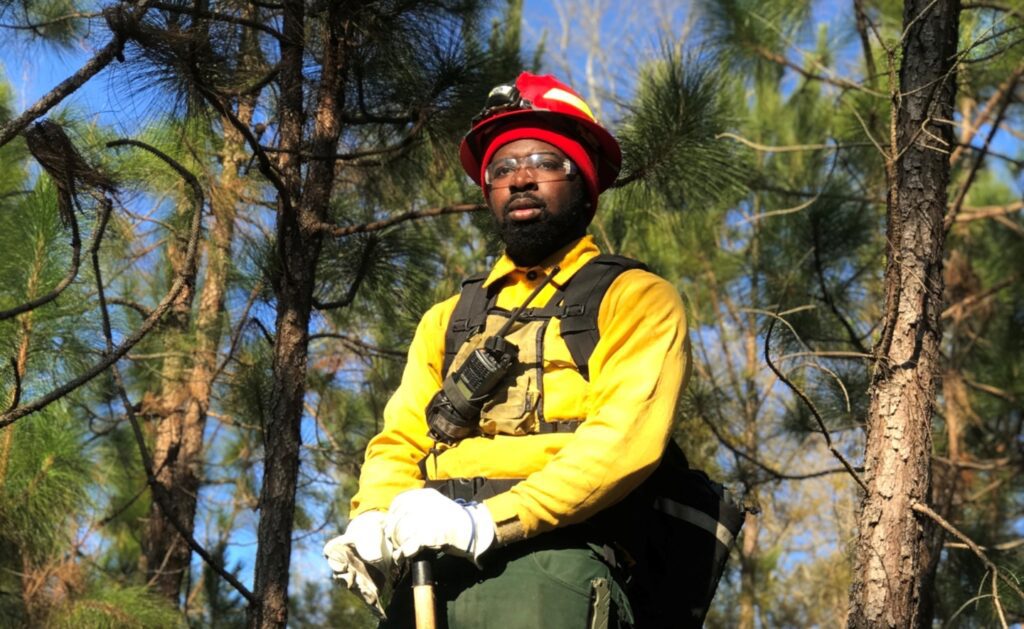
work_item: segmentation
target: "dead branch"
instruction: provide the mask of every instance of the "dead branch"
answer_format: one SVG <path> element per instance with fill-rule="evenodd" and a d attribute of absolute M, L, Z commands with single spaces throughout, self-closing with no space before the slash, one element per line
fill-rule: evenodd
<path fill-rule="evenodd" d="M 310 335 L 310 341 L 318 339 L 335 339 L 340 340 L 347 346 L 358 353 L 366 353 L 379 356 L 390 359 L 403 360 L 406 358 L 406 353 L 402 351 L 376 346 L 368 343 L 354 336 L 338 333 L 331 333 L 325 332 Z"/>
<path fill-rule="evenodd" d="M 135 407 L 130 401 L 116 361 L 110 365 L 114 382 L 132 428 L 153 497 L 183 540 L 215 571 L 224 578 L 250 603 L 255 602 L 252 593 L 232 575 L 216 562 L 213 558 L 195 539 L 181 522 L 167 490 L 157 479 L 153 467 L 153 462 L 147 450 L 145 439 L 135 413 Z M 99 255 L 98 245 L 90 251 L 93 265 L 107 355 L 113 355 L 115 351 L 108 304 L 106 300 Z M 197 204 L 195 216 L 201 216 L 203 194 L 195 177 L 181 166 L 155 149 L 132 140 L 121 140 L 108 144 L 112 146 L 132 145 L 145 147 L 169 163 L 192 184 Z M 105 230 L 111 214 L 112 204 L 107 202 L 100 216 L 97 231 L 101 233 Z M 189 248 L 184 269 L 194 266 L 198 228 L 195 233 L 196 240 L 189 243 Z"/>
<path fill-rule="evenodd" d="M 974 381 L 970 379 L 965 379 L 965 382 L 968 386 L 977 390 L 999 398 L 1011 403 L 1017 403 L 1017 397 L 1012 393 L 1003 389 L 987 384 Z"/>
<path fill-rule="evenodd" d="M 253 152 L 253 156 L 257 162 L 259 171 L 273 186 L 280 202 L 285 212 L 292 211 L 292 201 L 290 192 L 267 154 L 259 143 L 259 137 L 221 100 L 219 95 L 198 80 L 193 83 L 196 89 L 212 107 L 242 135 Z"/>
<path fill-rule="evenodd" d="M 260 320 L 256 317 L 252 317 L 247 321 L 247 325 L 254 325 L 260 332 L 266 342 L 272 347 L 275 345 L 275 341 L 274 336 Z"/>
<path fill-rule="evenodd" d="M 869 37 L 868 30 L 870 26 L 873 30 L 874 26 L 864 7 L 864 0 L 853 0 L 854 9 L 856 18 L 856 29 L 860 38 L 868 78 L 872 79 L 877 76 L 877 69 Z"/>
<path fill-rule="evenodd" d="M 797 63 L 790 60 L 783 55 L 767 49 L 761 46 L 756 46 L 753 50 L 756 54 L 766 60 L 795 71 L 806 79 L 824 83 L 847 90 L 860 91 L 876 97 L 885 97 L 886 95 L 853 81 L 837 77 L 832 77 L 814 72 Z"/>
<path fill-rule="evenodd" d="M 107 303 L 113 305 L 117 305 L 129 308 L 135 311 L 145 318 L 152 315 L 152 310 L 136 302 L 120 298 L 107 298 Z"/>
<path fill-rule="evenodd" d="M 757 151 L 769 153 L 779 153 L 798 152 L 822 150 L 837 150 L 847 148 L 857 148 L 874 146 L 874 144 L 867 142 L 859 142 L 840 144 L 807 144 L 785 145 L 778 146 L 774 145 L 766 145 L 755 142 L 733 133 L 724 132 L 716 135 L 714 139 L 731 139 Z"/>
<path fill-rule="evenodd" d="M 983 471 L 993 471 L 1005 468 L 1018 463 L 1009 457 L 987 461 L 975 461 L 959 459 L 953 460 L 945 457 L 933 456 L 932 460 L 937 463 L 948 466 L 953 467 Z"/>
<path fill-rule="evenodd" d="M 814 242 L 813 253 L 813 259 L 816 277 L 817 277 L 823 300 L 846 331 L 849 341 L 859 354 L 870 354 L 869 349 L 865 347 L 859 335 L 853 325 L 840 309 L 826 283 L 824 264 L 821 258 L 820 247 L 818 241 L 818 230 L 812 230 Z"/>
<path fill-rule="evenodd" d="M 963 316 L 968 309 L 972 306 L 991 297 L 1003 289 L 1013 285 L 1017 281 L 1017 276 L 1012 276 L 994 285 L 984 292 L 970 295 L 962 300 L 947 307 L 940 315 L 942 319 L 957 317 Z"/>
<path fill-rule="evenodd" d="M 1024 160 L 1015 158 L 1009 155 L 993 150 L 990 147 L 987 151 L 987 155 L 1001 160 L 1018 168 L 1024 168 Z M 983 150 L 985 148 L 967 144 L 958 144 L 956 150 L 964 149 L 976 152 Z M 1003 129 L 1012 133 L 1011 129 L 1007 127 Z"/>
<path fill-rule="evenodd" d="M 390 145 L 381 148 L 360 150 L 346 153 L 339 153 L 321 154 L 285 149 L 262 145 L 261 148 L 268 153 L 288 153 L 297 154 L 305 159 L 324 161 L 351 161 L 360 160 L 370 157 L 378 157 L 391 154 L 400 153 L 411 146 L 424 127 L 428 118 L 425 111 L 420 118 L 402 139 Z"/>
<path fill-rule="evenodd" d="M 995 2 L 969 2 L 961 4 L 961 9 L 965 10 L 978 9 L 990 9 L 1005 12 L 1016 13 L 1018 11 L 1004 4 Z"/>
<path fill-rule="evenodd" d="M 987 551 L 991 550 L 1000 552 L 1004 552 L 1012 550 L 1024 545 L 1024 538 L 1019 538 L 1017 539 L 997 544 L 989 547 L 978 545 L 978 548 Z M 966 549 L 971 547 L 964 543 L 948 542 L 943 545 L 947 548 Z"/>
<path fill-rule="evenodd" d="M 113 61 L 121 57 L 125 41 L 123 36 L 115 32 L 111 40 L 76 72 L 55 87 L 18 116 L 0 127 L 0 146 L 5 145 L 30 123 L 46 113 L 79 88 Z M 125 16 L 126 20 L 133 23 L 138 21 L 148 9 L 148 0 L 139 0 L 132 11 Z"/>
<path fill-rule="evenodd" d="M 1002 581 L 1024 601 L 1024 593 L 1014 580 L 1003 575 L 998 568 L 987 556 L 980 546 L 926 505 L 919 503 L 914 503 L 911 508 L 916 512 L 927 516 L 949 533 L 965 544 L 982 562 L 992 573 L 992 588 L 993 602 L 1002 622 L 1003 627 L 1007 627 L 1007 625 L 998 594 L 997 582 Z"/>
<path fill-rule="evenodd" d="M 948 232 L 960 211 L 967 194 L 977 174 L 1007 111 L 1009 105 L 1014 99 L 1010 97 L 1013 92 L 1007 92 L 1000 101 L 999 107 L 984 144 L 978 152 L 965 179 L 944 218 L 943 223 L 944 231 Z"/>
<path fill-rule="evenodd" d="M 21 418 L 37 411 L 84 385 L 113 365 L 152 330 L 171 306 L 174 300 L 183 288 L 195 280 L 196 259 L 198 254 L 204 201 L 202 190 L 196 177 L 172 158 L 145 143 L 133 140 L 119 140 L 107 144 L 112 147 L 123 146 L 135 146 L 151 152 L 173 168 L 186 180 L 193 190 L 195 207 L 182 272 L 175 277 L 170 288 L 158 305 L 139 327 L 118 346 L 104 353 L 102 358 L 80 375 L 48 392 L 27 404 L 13 408 L 0 415 L 0 428 L 6 427 Z M 105 198 L 102 205 L 112 205 L 111 199 Z"/>
<path fill-rule="evenodd" d="M 772 316 L 766 335 L 764 350 L 764 357 L 768 366 L 783 383 L 792 390 L 811 412 L 815 419 L 830 451 L 840 462 L 847 471 L 866 493 L 870 493 L 867 485 L 856 470 L 838 450 L 833 443 L 828 429 L 820 413 L 811 399 L 772 363 L 770 352 L 770 340 L 778 315 Z"/>
<path fill-rule="evenodd" d="M 489 209 L 485 204 L 457 204 L 453 205 L 423 210 L 411 210 L 395 216 L 359 225 L 341 226 L 322 222 L 313 225 L 314 230 L 336 237 L 342 237 L 354 234 L 378 231 L 406 221 L 452 214 L 474 212 Z"/>
<path fill-rule="evenodd" d="M 721 444 L 740 458 L 749 462 L 777 480 L 805 480 L 834 474 L 847 472 L 846 467 L 828 469 L 812 472 L 792 474 L 780 471 L 761 461 L 730 441 L 713 421 L 701 414 L 701 419 L 709 428 Z"/>
<path fill-rule="evenodd" d="M 103 12 L 73 12 L 40 22 L 30 22 L 22 24 L 14 24 L 0 23 L 0 28 L 11 30 L 27 30 L 38 34 L 39 29 L 76 19 L 92 19 L 101 16 Z"/>

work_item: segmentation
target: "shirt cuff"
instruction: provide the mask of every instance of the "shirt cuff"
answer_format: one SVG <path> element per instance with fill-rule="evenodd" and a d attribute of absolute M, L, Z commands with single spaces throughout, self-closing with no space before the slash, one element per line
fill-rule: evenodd
<path fill-rule="evenodd" d="M 483 501 L 495 522 L 495 541 L 497 545 L 502 546 L 527 538 L 527 534 L 516 508 L 518 499 L 510 492 L 504 492 Z"/>

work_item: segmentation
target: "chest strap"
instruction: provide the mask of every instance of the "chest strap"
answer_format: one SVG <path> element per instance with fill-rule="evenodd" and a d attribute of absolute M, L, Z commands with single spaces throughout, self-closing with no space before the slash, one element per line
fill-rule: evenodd
<path fill-rule="evenodd" d="M 472 478 L 462 478 L 439 480 L 429 480 L 425 481 L 425 487 L 435 489 L 445 496 L 453 500 L 461 500 L 467 502 L 479 502 L 505 492 L 524 479 L 493 479 L 481 477 Z"/>
<path fill-rule="evenodd" d="M 432 454 L 435 458 L 444 452 L 432 449 L 418 461 L 417 465 L 427 488 L 433 488 L 441 490 L 435 483 L 470 482 L 474 483 L 490 481 L 494 479 L 486 479 L 482 477 L 476 477 L 472 479 L 438 480 L 433 480 L 429 478 L 427 462 Z M 541 421 L 538 426 L 538 432 L 533 434 L 544 434 L 567 433 L 575 432 L 584 420 L 572 419 L 573 420 L 547 421 Z M 507 490 L 507 486 L 495 494 Z M 460 495 L 464 494 L 466 490 L 460 490 Z M 519 482 L 518 478 L 512 483 Z M 493 482 L 505 482 L 499 480 Z M 527 437 L 531 435 L 523 435 Z"/>
<path fill-rule="evenodd" d="M 589 380 L 589 360 L 600 337 L 597 320 L 603 298 L 612 282 L 622 273 L 631 269 L 647 269 L 642 263 L 622 256 L 602 254 L 592 259 L 573 275 L 562 289 L 560 302 L 546 305 L 542 308 L 528 308 L 521 317 L 525 320 L 555 318 L 560 320 L 561 335 L 583 379 Z M 463 281 L 461 294 L 449 322 L 445 337 L 445 352 L 442 377 L 447 374 L 461 346 L 474 334 L 484 329 L 488 313 L 495 305 L 497 285 L 492 285 L 489 290 L 483 286 L 487 274 L 477 274 Z"/>
<path fill-rule="evenodd" d="M 578 427 L 582 424 L 582 420 L 576 419 L 571 420 L 547 421 L 540 421 L 538 424 L 538 434 L 567 433 L 575 432 Z"/>

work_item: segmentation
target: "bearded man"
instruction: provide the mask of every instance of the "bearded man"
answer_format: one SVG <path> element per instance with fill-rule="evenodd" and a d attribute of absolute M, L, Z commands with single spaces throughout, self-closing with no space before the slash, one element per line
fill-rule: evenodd
<path fill-rule="evenodd" d="M 598 209 L 599 195 L 614 182 L 622 163 L 619 145 L 573 89 L 552 77 L 522 73 L 514 84 L 495 87 L 462 143 L 459 157 L 468 175 L 480 184 L 506 249 L 488 274 L 467 279 L 460 294 L 432 307 L 419 323 L 400 386 L 384 410 L 384 429 L 369 444 L 345 534 L 329 542 L 324 551 L 337 577 L 381 609 L 377 588 L 392 575 L 400 575 L 382 627 L 412 627 L 410 581 L 398 567 L 427 556 L 434 569 L 440 625 L 454 628 L 641 627 L 649 604 L 628 582 L 639 557 L 626 555 L 610 528 L 597 525 L 608 510 L 635 492 L 659 465 L 670 438 L 678 394 L 689 374 L 689 349 L 683 304 L 675 287 L 631 260 L 602 254 L 586 230 Z"/>

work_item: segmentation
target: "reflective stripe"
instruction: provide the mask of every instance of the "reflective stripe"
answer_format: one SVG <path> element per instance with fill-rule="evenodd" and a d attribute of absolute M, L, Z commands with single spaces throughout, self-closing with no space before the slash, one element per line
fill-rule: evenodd
<path fill-rule="evenodd" d="M 728 548 L 733 544 L 734 537 L 728 528 L 711 516 L 697 509 L 660 496 L 655 502 L 655 509 L 674 517 L 692 524 L 714 535 L 721 544 Z"/>
<path fill-rule="evenodd" d="M 558 88 L 550 88 L 543 96 L 543 98 L 561 102 L 567 104 L 584 113 L 587 117 L 596 122 L 594 115 L 588 105 L 578 96 L 565 90 Z"/>

